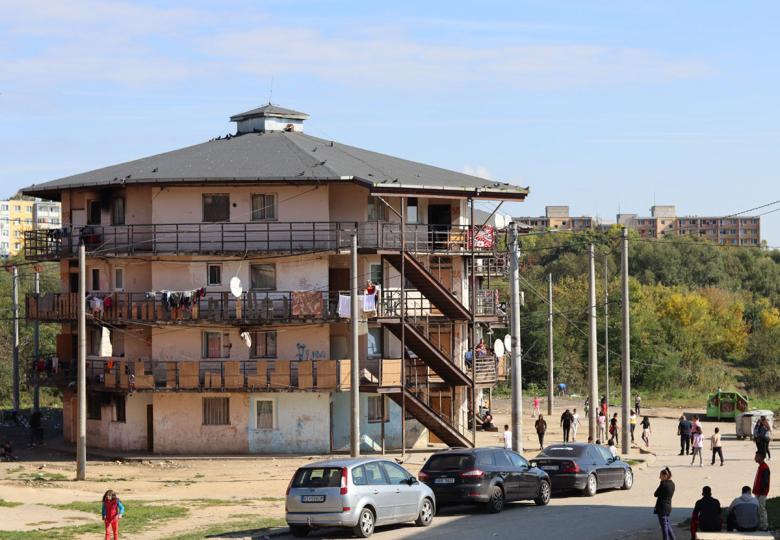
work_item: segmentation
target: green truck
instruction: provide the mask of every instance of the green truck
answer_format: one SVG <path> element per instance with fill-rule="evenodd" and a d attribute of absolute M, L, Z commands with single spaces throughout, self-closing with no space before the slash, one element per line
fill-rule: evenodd
<path fill-rule="evenodd" d="M 716 393 L 710 394 L 707 401 L 707 418 L 726 419 L 734 419 L 748 410 L 748 398 L 735 391 L 723 391 L 719 389 Z"/>

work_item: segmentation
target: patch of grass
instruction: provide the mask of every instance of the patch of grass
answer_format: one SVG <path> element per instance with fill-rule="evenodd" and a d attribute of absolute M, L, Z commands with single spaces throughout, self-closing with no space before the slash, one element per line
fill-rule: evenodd
<path fill-rule="evenodd" d="M 238 533 L 252 533 L 253 536 L 257 533 L 270 528 L 285 526 L 286 524 L 284 520 L 280 518 L 262 518 L 256 517 L 252 519 L 225 522 L 204 528 L 174 536 L 169 538 L 169 540 L 198 540 L 214 536 L 220 536 L 235 535 Z M 249 536 L 249 534 L 244 534 L 244 536 Z"/>
<path fill-rule="evenodd" d="M 194 475 L 195 480 L 196 479 L 205 478 L 205 475 L 201 473 L 198 473 Z"/>
<path fill-rule="evenodd" d="M 643 462 L 636 460 L 631 459 L 622 460 L 632 467 L 638 465 Z"/>
<path fill-rule="evenodd" d="M 766 505 L 770 530 L 775 530 L 780 529 L 780 497 L 767 498 Z"/>
<path fill-rule="evenodd" d="M 121 529 L 129 534 L 143 531 L 151 526 L 155 526 L 162 522 L 186 516 L 189 511 L 187 507 L 175 505 L 162 505 L 147 501 L 128 500 L 122 501 L 125 508 L 125 516 L 121 522 Z M 101 515 L 101 501 L 91 502 L 76 501 L 67 504 L 47 505 L 51 507 L 62 510 L 72 510 L 90 513 L 99 516 Z"/>
<path fill-rule="evenodd" d="M 18 472 L 24 471 L 26 469 L 22 466 L 18 466 L 13 468 L 12 468 L 7 471 L 7 474 L 14 474 Z"/>
<path fill-rule="evenodd" d="M 19 474 L 17 478 L 21 480 L 40 481 L 40 482 L 47 481 L 71 481 L 71 479 L 65 475 L 61 473 L 43 472 L 35 472 L 33 473 L 25 473 Z"/>
<path fill-rule="evenodd" d="M 6 507 L 11 508 L 19 506 L 23 504 L 24 503 L 8 501 L 0 498 L 0 507 Z"/>
<path fill-rule="evenodd" d="M 252 499 L 248 498 L 236 499 L 212 499 L 203 498 L 199 499 L 189 499 L 180 501 L 180 502 L 199 507 L 235 506 L 243 505 L 263 499 Z"/>
<path fill-rule="evenodd" d="M 68 527 L 35 530 L 29 531 L 0 531 L 0 540 L 39 540 L 43 537 L 48 538 L 57 538 L 57 540 L 72 540 L 82 535 L 96 535 L 103 532 L 104 528 L 102 523 L 98 522 L 83 525 Z"/>

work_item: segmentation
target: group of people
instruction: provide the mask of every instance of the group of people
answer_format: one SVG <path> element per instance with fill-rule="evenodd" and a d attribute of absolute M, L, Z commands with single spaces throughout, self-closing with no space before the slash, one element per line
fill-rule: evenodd
<path fill-rule="evenodd" d="M 704 443 L 704 437 L 702 424 L 698 416 L 693 415 L 690 421 L 685 415 L 681 415 L 679 420 L 677 433 L 680 438 L 680 456 L 685 455 L 691 455 L 691 467 L 695 464 L 696 457 L 698 456 L 699 466 L 703 466 L 703 459 L 702 455 Z M 720 465 L 724 466 L 724 459 L 720 431 L 718 427 L 716 427 L 713 434 L 709 437 L 711 453 L 712 452 L 711 465 L 715 465 L 716 457 L 719 457 Z"/>
<path fill-rule="evenodd" d="M 770 470 L 765 461 L 765 454 L 756 451 L 755 461 L 758 465 L 752 488 L 748 486 L 742 487 L 741 494 L 729 505 L 726 515 L 726 530 L 744 532 L 768 529 L 768 520 L 766 504 L 770 483 Z M 692 512 L 690 530 L 692 539 L 696 538 L 697 531 L 708 532 L 721 531 L 723 527 L 721 503 L 712 496 L 712 489 L 705 485 L 702 490 L 702 498 L 697 501 Z M 672 472 L 667 466 L 660 471 L 660 483 L 654 494 L 656 501 L 654 512 L 657 516 L 664 540 L 676 540 L 670 517 L 675 486 L 672 480 Z"/>

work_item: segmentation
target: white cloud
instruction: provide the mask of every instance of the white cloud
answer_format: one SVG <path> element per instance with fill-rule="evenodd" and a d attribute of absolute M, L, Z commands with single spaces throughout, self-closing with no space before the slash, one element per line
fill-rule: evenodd
<path fill-rule="evenodd" d="M 486 179 L 491 180 L 493 179 L 487 167 L 479 165 L 475 166 L 465 165 L 462 170 L 463 173 L 470 175 L 475 176 Z"/>

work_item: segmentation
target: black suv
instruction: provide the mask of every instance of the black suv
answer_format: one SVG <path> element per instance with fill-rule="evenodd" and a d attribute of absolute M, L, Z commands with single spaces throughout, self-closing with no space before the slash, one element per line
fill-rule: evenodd
<path fill-rule="evenodd" d="M 435 493 L 437 506 L 470 503 L 483 504 L 488 512 L 497 513 L 502 510 L 506 501 L 519 500 L 533 500 L 538 505 L 545 505 L 550 501 L 551 485 L 548 474 L 540 469 L 531 466 L 528 461 L 516 452 L 499 448 L 478 448 L 474 449 L 454 448 L 435 453 L 427 460 L 419 474 L 419 480 L 428 485 Z"/>

